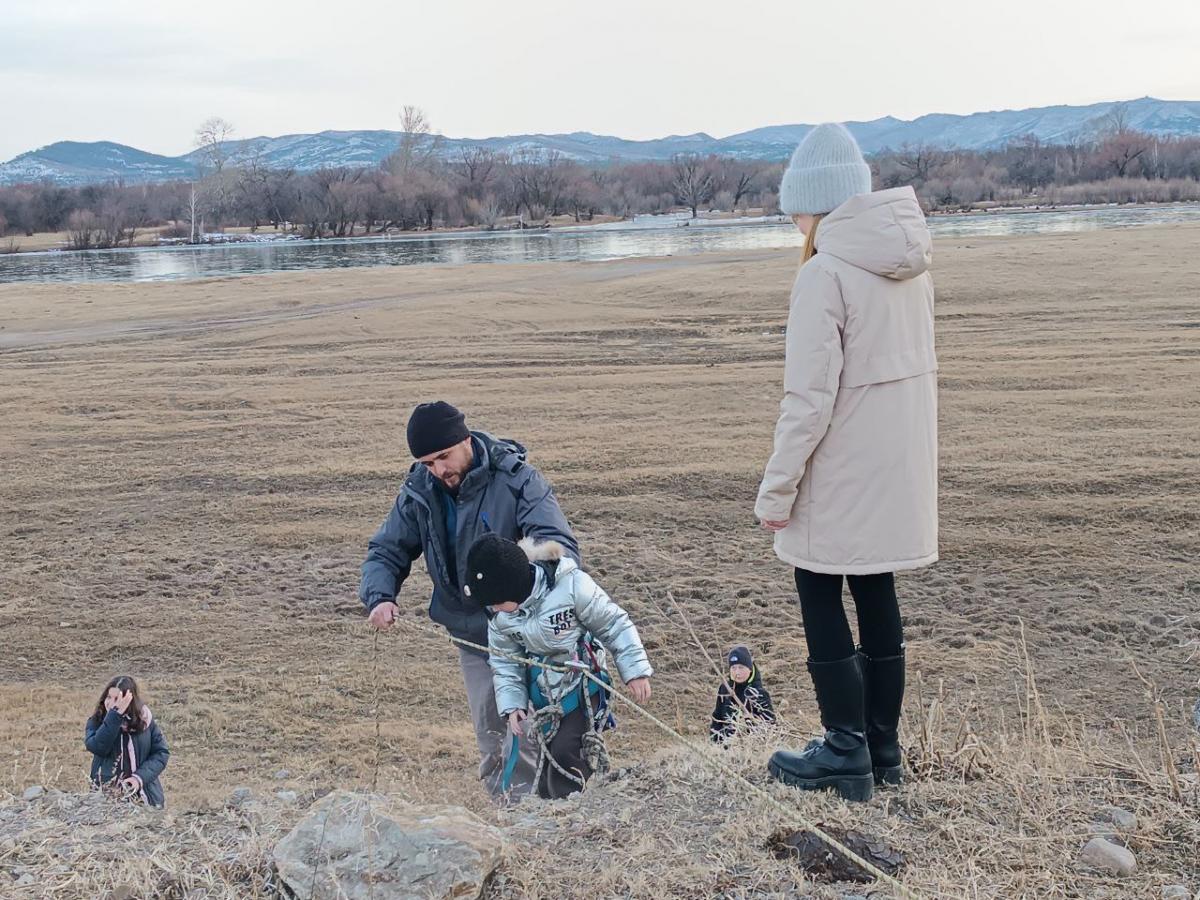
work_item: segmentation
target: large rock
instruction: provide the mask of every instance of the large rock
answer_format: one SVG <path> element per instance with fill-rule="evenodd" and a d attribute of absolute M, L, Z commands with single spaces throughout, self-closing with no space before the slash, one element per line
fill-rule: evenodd
<path fill-rule="evenodd" d="M 454 898 L 477 897 L 502 858 L 502 832 L 481 822 L 461 807 L 416 807 L 383 796 L 337 791 L 313 805 L 308 815 L 276 846 L 273 857 L 282 878 L 297 896 L 319 900 L 399 900 L 403 898 Z"/>

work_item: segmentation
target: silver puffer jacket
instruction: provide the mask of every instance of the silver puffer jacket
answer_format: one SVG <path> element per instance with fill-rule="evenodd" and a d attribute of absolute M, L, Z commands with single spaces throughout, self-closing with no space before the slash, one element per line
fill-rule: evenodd
<path fill-rule="evenodd" d="M 525 665 L 504 657 L 503 653 L 534 657 L 559 665 L 575 660 L 580 637 L 589 632 L 604 646 L 595 655 L 603 668 L 610 653 L 624 683 L 654 673 L 635 627 L 627 614 L 553 541 L 536 545 L 522 540 L 521 545 L 532 561 L 556 562 L 552 588 L 543 566 L 535 566 L 535 583 L 531 595 L 513 613 L 498 613 L 489 620 L 489 656 L 498 711 L 504 716 L 529 704 Z M 583 675 L 542 670 L 539 686 L 548 698 L 563 698 L 578 686 Z"/>

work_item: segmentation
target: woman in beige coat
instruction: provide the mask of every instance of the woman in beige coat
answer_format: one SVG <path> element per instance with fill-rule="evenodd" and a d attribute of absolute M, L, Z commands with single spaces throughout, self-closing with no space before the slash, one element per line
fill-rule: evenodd
<path fill-rule="evenodd" d="M 806 235 L 802 264 L 793 287 L 786 339 L 785 394 L 755 511 L 763 526 L 775 533 L 775 554 L 794 567 L 813 681 L 826 735 L 800 752 L 778 751 L 768 765 L 772 776 L 803 789 L 835 788 L 848 799 L 869 799 L 875 783 L 899 783 L 902 774 L 897 729 L 904 687 L 904 642 L 892 573 L 930 565 L 937 560 L 937 393 L 930 236 L 912 188 L 871 192 L 871 174 L 852 135 L 839 124 L 814 128 L 795 151 L 780 188 L 780 206 Z M 856 606 L 860 643 L 856 652 L 842 602 L 844 575 Z"/>

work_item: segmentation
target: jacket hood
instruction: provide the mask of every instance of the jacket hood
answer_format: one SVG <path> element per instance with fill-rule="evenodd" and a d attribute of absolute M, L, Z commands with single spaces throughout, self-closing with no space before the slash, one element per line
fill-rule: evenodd
<path fill-rule="evenodd" d="M 818 226 L 816 244 L 818 253 L 830 255 L 858 268 L 892 279 L 905 280 L 916 277 L 928 270 L 931 264 L 931 238 L 924 216 L 912 186 L 898 188 L 854 196 L 825 217 Z"/>

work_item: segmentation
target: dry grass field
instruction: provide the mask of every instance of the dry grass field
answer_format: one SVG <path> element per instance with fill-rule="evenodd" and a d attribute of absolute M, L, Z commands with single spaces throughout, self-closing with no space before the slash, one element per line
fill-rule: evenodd
<path fill-rule="evenodd" d="M 424 615 L 429 583 L 418 569 L 401 595 L 405 618 L 375 645 L 355 595 L 358 565 L 409 464 L 402 430 L 415 402 L 442 397 L 462 406 L 473 426 L 520 439 L 557 490 L 595 577 L 635 615 L 657 669 L 652 711 L 702 741 L 717 681 L 685 625 L 716 655 L 737 642 L 751 645 L 796 742 L 817 724 L 790 575 L 753 521 L 753 501 L 778 405 L 792 250 L 594 263 L 343 270 L 165 284 L 0 287 L 0 709 L 0 795 L 37 783 L 69 790 L 85 787 L 84 720 L 109 676 L 137 675 L 173 749 L 163 783 L 173 811 L 208 808 L 242 784 L 264 793 L 369 785 L 379 749 L 379 789 L 424 802 L 451 802 L 497 817 L 471 776 L 476 758 L 454 651 Z M 941 389 L 941 564 L 899 579 L 913 679 L 906 715 L 917 779 L 861 808 L 773 789 L 806 817 L 867 827 L 909 854 L 903 880 L 930 897 L 1157 897 L 1162 884 L 1200 885 L 1200 787 L 1190 709 L 1200 692 L 1200 229 L 1181 227 L 1046 237 L 941 240 L 935 248 Z M 497 896 L 781 896 L 809 890 L 796 868 L 770 859 L 762 844 L 781 818 L 627 712 L 609 746 L 624 778 L 544 814 L 568 830 L 564 863 L 530 825 L 490 890 Z M 1074 861 L 1095 810 L 1112 802 L 1139 813 L 1138 875 L 1124 881 L 1089 872 Z M 47 878 L 34 896 L 94 896 L 103 875 Z M 38 862 L 42 850 L 0 832 L 0 871 Z M 725 758 L 759 782 L 769 746 L 748 741 Z M 210 868 L 177 852 L 178 884 L 218 883 Z"/>

